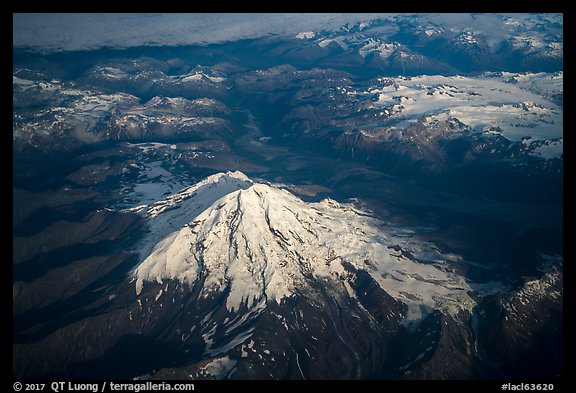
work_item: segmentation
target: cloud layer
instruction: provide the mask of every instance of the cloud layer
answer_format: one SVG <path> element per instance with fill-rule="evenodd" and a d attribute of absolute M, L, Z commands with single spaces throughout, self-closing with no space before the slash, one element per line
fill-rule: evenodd
<path fill-rule="evenodd" d="M 13 47 L 44 53 L 99 49 L 104 47 L 120 49 L 137 46 L 170 46 L 220 43 L 243 39 L 257 38 L 273 35 L 293 35 L 308 31 L 334 31 L 347 24 L 353 25 L 359 22 L 377 19 L 389 19 L 392 23 L 389 27 L 399 27 L 398 21 L 410 19 L 423 26 L 441 26 L 453 32 L 471 31 L 483 34 L 491 46 L 497 46 L 501 41 L 520 34 L 532 36 L 540 34 L 541 26 L 546 26 L 547 32 L 562 36 L 563 14 L 444 14 L 440 13 L 426 14 L 362 14 L 358 13 L 302 14 L 182 14 L 13 14 Z"/>
<path fill-rule="evenodd" d="M 13 48 L 23 48 L 46 53 L 63 51 L 92 50 L 104 47 L 115 48 L 124 48 L 136 46 L 170 46 L 200 44 L 208 44 L 274 35 L 296 34 L 301 31 L 317 30 L 334 30 L 348 23 L 355 23 L 366 20 L 386 18 L 392 17 L 392 14 L 13 14 Z"/>

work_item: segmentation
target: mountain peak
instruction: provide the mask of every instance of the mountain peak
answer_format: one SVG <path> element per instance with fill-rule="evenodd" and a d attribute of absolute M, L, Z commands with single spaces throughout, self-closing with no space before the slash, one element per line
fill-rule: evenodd
<path fill-rule="evenodd" d="M 198 191 L 211 186 L 210 195 L 223 195 L 204 209 L 198 209 L 185 217 L 187 221 L 174 229 L 159 241 L 133 272 L 138 295 L 146 282 L 162 282 L 166 280 L 176 280 L 191 286 L 201 284 L 199 297 L 206 298 L 216 293 L 226 294 L 226 307 L 230 312 L 255 307 L 274 301 L 279 304 L 285 299 L 310 293 L 315 282 L 321 282 L 351 297 L 356 295 L 341 282 L 347 273 L 346 265 L 369 272 L 386 293 L 409 305 L 408 319 L 420 319 L 423 312 L 439 308 L 455 314 L 462 308 L 469 309 L 475 304 L 466 292 L 471 289 L 463 278 L 443 270 L 438 261 L 434 264 L 423 264 L 408 256 L 437 253 L 429 244 L 404 236 L 396 235 L 393 228 L 350 206 L 326 199 L 318 203 L 306 203 L 287 191 L 270 185 L 255 182 L 238 172 L 212 176 L 152 207 L 152 221 L 168 222 L 162 216 L 171 211 L 157 207 L 178 204 L 204 206 L 205 196 Z M 187 210 L 179 209 L 179 217 Z"/>

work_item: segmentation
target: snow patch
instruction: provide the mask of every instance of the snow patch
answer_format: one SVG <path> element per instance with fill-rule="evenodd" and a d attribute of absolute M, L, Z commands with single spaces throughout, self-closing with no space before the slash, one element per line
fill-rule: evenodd
<path fill-rule="evenodd" d="M 218 358 L 214 359 L 201 368 L 201 374 L 205 376 L 208 375 L 215 377 L 218 379 L 225 379 L 229 377 L 239 361 L 232 359 L 228 356 Z"/>
<path fill-rule="evenodd" d="M 531 154 L 539 156 L 545 159 L 550 159 L 559 158 L 563 156 L 563 138 L 558 139 L 560 140 L 554 141 L 547 141 L 542 144 L 534 149 Z"/>
<path fill-rule="evenodd" d="M 311 39 L 315 37 L 316 35 L 316 33 L 312 31 L 308 31 L 310 32 L 301 32 L 296 35 L 296 38 L 301 39 Z"/>

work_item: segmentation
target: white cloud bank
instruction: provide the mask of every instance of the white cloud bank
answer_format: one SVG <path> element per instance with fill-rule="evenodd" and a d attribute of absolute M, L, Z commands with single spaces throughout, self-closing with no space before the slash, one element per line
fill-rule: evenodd
<path fill-rule="evenodd" d="M 136 46 L 169 46 L 218 43 L 243 39 L 256 38 L 272 35 L 294 35 L 303 31 L 335 30 L 348 23 L 354 24 L 363 21 L 390 18 L 395 14 L 229 14 L 217 14 L 13 14 L 13 48 L 24 48 L 45 53 L 65 51 L 90 50 L 106 47 L 113 48 L 126 48 Z"/>
<path fill-rule="evenodd" d="M 294 37 L 304 32 L 334 31 L 347 24 L 352 25 L 377 19 L 386 19 L 392 22 L 391 26 L 399 26 L 396 22 L 410 18 L 417 18 L 418 25 L 444 28 L 454 33 L 465 31 L 479 33 L 487 37 L 489 45 L 497 47 L 502 40 L 521 34 L 537 37 L 551 33 L 562 37 L 563 14 L 447 14 L 443 13 L 421 14 L 306 13 L 286 14 L 227 14 L 223 13 L 211 14 L 117 14 L 31 14 L 13 14 L 13 46 L 43 53 L 110 48 L 125 48 L 137 46 L 168 46 L 208 44 L 276 35 L 286 35 Z M 540 32 L 541 26 L 546 26 L 546 31 Z"/>

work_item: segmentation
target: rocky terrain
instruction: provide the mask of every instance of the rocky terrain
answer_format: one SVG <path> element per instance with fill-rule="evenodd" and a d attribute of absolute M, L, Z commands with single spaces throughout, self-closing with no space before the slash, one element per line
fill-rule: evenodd
<path fill-rule="evenodd" d="M 117 42 L 121 35 L 80 46 L 94 25 L 82 22 L 82 32 L 59 43 L 70 25 L 58 23 L 52 35 L 39 34 L 40 44 L 28 43 L 16 28 L 13 51 L 13 376 L 19 379 L 530 379 L 560 380 L 563 376 L 563 14 L 432 14 L 348 15 L 342 24 L 337 13 L 315 27 L 280 13 L 269 17 L 279 25 L 247 23 L 211 26 L 220 16 L 182 25 L 181 15 L 171 20 L 180 40 L 172 45 L 150 40 L 137 44 Z M 140 15 L 103 16 L 101 23 L 121 16 L 127 32 Z M 160 29 L 163 15 L 147 15 Z M 202 26 L 198 41 L 188 26 Z M 168 41 L 173 30 L 156 35 Z M 243 36 L 245 26 L 257 30 Z M 55 13 L 41 23 L 59 19 Z"/>

